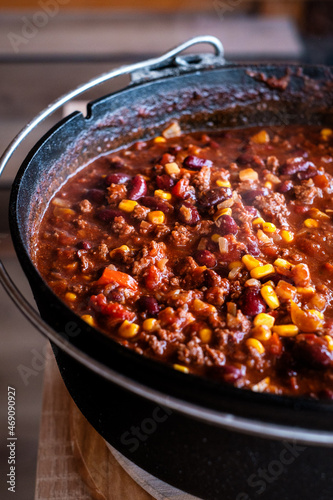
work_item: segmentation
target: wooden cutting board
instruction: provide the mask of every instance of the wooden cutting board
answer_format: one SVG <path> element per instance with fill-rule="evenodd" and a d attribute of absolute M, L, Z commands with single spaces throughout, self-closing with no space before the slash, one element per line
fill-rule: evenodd
<path fill-rule="evenodd" d="M 46 359 L 38 456 L 35 500 L 190 500 L 196 500 L 191 496 L 186 494 L 150 476 L 110 447 L 88 422 L 78 409 L 69 394 L 62 380 L 52 353 L 50 347 Z"/>

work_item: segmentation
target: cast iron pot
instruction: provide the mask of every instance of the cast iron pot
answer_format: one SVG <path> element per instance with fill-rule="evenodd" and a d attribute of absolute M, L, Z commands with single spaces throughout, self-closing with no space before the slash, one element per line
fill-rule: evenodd
<path fill-rule="evenodd" d="M 22 165 L 13 184 L 10 205 L 10 226 L 17 255 L 31 286 L 41 317 L 29 306 L 1 267 L 2 282 L 23 312 L 51 340 L 60 372 L 71 395 L 86 418 L 109 443 L 132 461 L 153 475 L 185 491 L 204 499 L 294 499 L 333 498 L 333 480 L 331 474 L 333 457 L 333 406 L 331 402 L 255 393 L 178 372 L 162 364 L 138 355 L 118 344 L 84 322 L 58 299 L 43 280 L 32 262 L 33 242 L 42 216 L 51 197 L 68 176 L 90 160 L 101 154 L 159 134 L 172 120 L 178 120 L 183 131 L 206 130 L 255 125 L 271 125 L 295 123 L 320 124 L 326 127 L 333 127 L 333 86 L 332 69 L 320 66 L 301 67 L 294 65 L 225 65 L 221 43 L 213 37 L 198 37 L 159 58 L 120 69 L 98 78 L 58 100 L 26 127 L 7 150 L 0 164 L 0 172 L 29 132 L 63 103 L 95 85 L 117 75 L 131 73 L 132 81 L 129 87 L 88 104 L 86 117 L 77 111 L 55 125 L 31 150 Z M 207 42 L 215 46 L 215 55 L 179 56 L 183 49 L 197 42 Z"/>

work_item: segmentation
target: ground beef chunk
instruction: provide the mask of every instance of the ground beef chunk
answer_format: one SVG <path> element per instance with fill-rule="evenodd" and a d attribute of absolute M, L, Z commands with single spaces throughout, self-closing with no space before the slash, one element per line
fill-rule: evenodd
<path fill-rule="evenodd" d="M 199 172 L 193 176 L 192 180 L 192 184 L 201 192 L 209 190 L 210 186 L 211 172 L 211 168 L 206 166 L 203 166 Z"/>
<path fill-rule="evenodd" d="M 314 199 L 318 196 L 320 197 L 322 196 L 322 192 L 320 188 L 319 188 L 314 185 L 312 180 L 308 181 L 305 181 L 300 184 L 302 185 L 298 185 L 294 187 L 294 190 L 296 198 L 299 201 L 303 204 L 312 204 Z"/>
<path fill-rule="evenodd" d="M 139 220 L 143 220 L 146 219 L 147 216 L 150 211 L 150 209 L 141 205 L 137 204 L 134 209 L 132 213 L 132 217 Z"/>
<path fill-rule="evenodd" d="M 120 236 L 125 237 L 129 236 L 134 230 L 134 227 L 126 222 L 126 221 L 123 216 L 118 216 L 117 218 L 116 216 L 112 225 L 112 230 Z"/>
<path fill-rule="evenodd" d="M 88 201 L 90 200 L 84 199 L 79 204 L 80 211 L 83 213 L 88 213 L 92 211 L 93 207 L 93 205 Z"/>
<path fill-rule="evenodd" d="M 210 303 L 218 307 L 220 307 L 224 304 L 226 296 L 229 292 L 224 289 L 219 287 L 211 287 L 206 290 L 205 295 L 205 300 Z"/>
<path fill-rule="evenodd" d="M 229 313 L 227 315 L 227 324 L 228 328 L 233 329 L 241 330 L 244 335 L 245 335 L 250 332 L 251 326 L 251 322 L 238 308 L 236 316 L 233 315 Z"/>
<path fill-rule="evenodd" d="M 254 204 L 266 218 L 270 221 L 279 223 L 283 227 L 288 227 L 288 222 L 286 218 L 290 213 L 287 207 L 285 197 L 282 193 L 273 192 L 266 196 L 259 196 L 254 199 Z"/>
<path fill-rule="evenodd" d="M 79 260 L 80 264 L 80 268 L 81 272 L 88 272 L 93 270 L 94 266 L 93 262 L 88 258 L 87 253 L 86 251 L 80 250 L 77 253 Z"/>
<path fill-rule="evenodd" d="M 151 242 L 144 246 L 138 255 L 133 265 L 132 272 L 134 276 L 138 276 L 151 265 L 155 265 L 159 261 L 165 257 L 166 245 L 162 242 L 157 243 L 156 241 L 152 240 Z"/>
<path fill-rule="evenodd" d="M 167 341 L 165 340 L 158 340 L 156 336 L 154 335 L 150 335 L 144 334 L 143 337 L 147 342 L 150 348 L 153 352 L 154 353 L 159 356 L 162 356 L 164 352 L 167 347 Z"/>
<path fill-rule="evenodd" d="M 126 198 L 127 190 L 126 186 L 123 184 L 112 184 L 108 187 L 107 192 L 108 192 L 107 196 L 108 202 L 110 205 L 114 205 L 119 203 L 119 202 L 125 198 Z"/>
<path fill-rule="evenodd" d="M 190 242 L 191 238 L 191 233 L 189 229 L 188 230 L 186 226 L 181 225 L 178 223 L 176 223 L 173 231 L 171 231 L 171 236 L 173 243 L 177 246 L 185 246 Z"/>
<path fill-rule="evenodd" d="M 187 364 L 191 364 L 192 363 L 198 365 L 204 365 L 204 355 L 202 347 L 199 344 L 199 339 L 193 339 L 186 344 L 186 345 L 182 344 L 179 346 L 177 354 L 179 362 Z"/>
<path fill-rule="evenodd" d="M 170 233 L 170 229 L 167 225 L 163 224 L 157 224 L 159 225 L 155 225 L 154 230 L 156 238 L 161 239 L 163 238 Z"/>
<path fill-rule="evenodd" d="M 267 168 L 271 170 L 274 173 L 272 174 L 277 174 L 279 170 L 280 165 L 278 159 L 277 160 L 276 156 L 269 156 L 266 161 Z"/>

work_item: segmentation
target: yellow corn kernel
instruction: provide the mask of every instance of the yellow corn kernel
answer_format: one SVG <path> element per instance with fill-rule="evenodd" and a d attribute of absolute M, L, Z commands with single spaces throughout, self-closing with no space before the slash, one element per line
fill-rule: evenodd
<path fill-rule="evenodd" d="M 156 319 L 152 318 L 149 318 L 144 321 L 142 326 L 145 331 L 151 332 L 157 329 L 158 325 L 158 321 Z"/>
<path fill-rule="evenodd" d="M 273 332 L 278 334 L 279 336 L 286 337 L 292 337 L 297 335 L 299 331 L 299 330 L 297 326 L 293 324 L 285 324 L 283 325 L 277 325 L 273 326 Z"/>
<path fill-rule="evenodd" d="M 310 216 L 314 219 L 321 220 L 330 220 L 330 216 L 316 208 L 312 207 L 309 212 Z"/>
<path fill-rule="evenodd" d="M 139 203 L 135 202 L 137 201 L 124 199 L 119 203 L 118 208 L 128 213 L 132 212 L 137 204 Z"/>
<path fill-rule="evenodd" d="M 163 137 L 159 136 L 155 138 L 154 138 L 153 142 L 156 143 L 165 143 L 166 141 L 167 140 Z"/>
<path fill-rule="evenodd" d="M 292 268 L 292 264 L 286 260 L 281 258 L 278 258 L 274 261 L 273 265 L 277 267 L 283 268 L 289 270 Z"/>
<path fill-rule="evenodd" d="M 217 243 L 219 239 L 221 236 L 221 235 L 215 233 L 215 235 L 214 233 L 211 237 L 211 240 L 216 243 Z"/>
<path fill-rule="evenodd" d="M 165 220 L 165 214 L 161 211 L 153 211 L 148 213 L 148 221 L 155 224 L 163 224 Z"/>
<path fill-rule="evenodd" d="M 267 264 L 265 265 L 256 267 L 250 271 L 250 274 L 252 278 L 259 279 L 268 275 L 271 274 L 275 273 L 275 269 L 273 265 L 269 264 Z"/>
<path fill-rule="evenodd" d="M 237 307 L 236 303 L 232 302 L 227 302 L 227 312 L 232 315 L 235 316 L 237 315 Z"/>
<path fill-rule="evenodd" d="M 75 211 L 69 208 L 66 208 L 60 207 L 56 205 L 53 211 L 53 214 L 56 216 L 62 217 L 71 216 L 75 215 L 77 213 Z"/>
<path fill-rule="evenodd" d="M 227 180 L 223 180 L 219 179 L 217 180 L 216 181 L 216 185 L 220 187 L 231 187 L 231 185 L 229 181 Z"/>
<path fill-rule="evenodd" d="M 73 271 L 76 270 L 78 266 L 78 262 L 73 262 L 69 264 L 64 267 L 69 271 Z"/>
<path fill-rule="evenodd" d="M 172 198 L 172 194 L 169 192 L 164 191 L 160 189 L 154 191 L 154 195 L 162 199 L 169 200 L 173 199 Z"/>
<path fill-rule="evenodd" d="M 239 177 L 241 181 L 257 181 L 258 179 L 258 173 L 254 170 L 251 168 L 246 168 L 248 169 L 244 169 L 239 172 Z"/>
<path fill-rule="evenodd" d="M 325 141 L 329 139 L 333 132 L 332 129 L 326 128 L 325 128 L 321 130 L 321 133 L 320 131 L 322 137 Z"/>
<path fill-rule="evenodd" d="M 242 266 L 242 262 L 240 261 L 234 261 L 230 263 L 229 262 L 228 269 L 231 270 L 236 267 Z"/>
<path fill-rule="evenodd" d="M 173 367 L 175 369 L 186 374 L 190 373 L 189 372 L 189 368 L 185 366 L 177 364 L 174 364 Z"/>
<path fill-rule="evenodd" d="M 90 315 L 86 314 L 87 315 L 82 315 L 81 318 L 83 320 L 88 324 L 93 327 L 97 326 L 96 325 L 94 318 Z"/>
<path fill-rule="evenodd" d="M 255 348 L 258 352 L 259 354 L 263 354 L 265 351 L 265 349 L 263 345 L 258 339 L 254 338 L 248 338 L 245 343 L 249 347 Z"/>
<path fill-rule="evenodd" d="M 169 175 L 176 174 L 180 173 L 180 169 L 177 164 L 178 163 L 173 162 L 171 163 L 169 163 L 165 164 L 164 168 L 165 172 Z"/>
<path fill-rule="evenodd" d="M 212 337 L 212 330 L 209 328 L 202 328 L 201 330 L 200 328 L 199 334 L 200 338 L 203 343 L 208 343 L 211 341 Z"/>
<path fill-rule="evenodd" d="M 232 209 L 230 208 L 224 208 L 220 209 L 215 213 L 213 217 L 214 221 L 218 220 L 222 215 L 227 215 L 231 216 L 232 214 Z"/>
<path fill-rule="evenodd" d="M 269 142 L 270 140 L 269 134 L 264 130 L 261 131 L 251 137 L 251 142 L 253 142 L 257 144 L 265 144 Z"/>
<path fill-rule="evenodd" d="M 262 226 L 264 232 L 272 233 L 276 232 L 276 226 L 272 223 L 268 222 L 264 222 Z"/>
<path fill-rule="evenodd" d="M 304 221 L 304 226 L 308 228 L 317 228 L 319 226 L 319 222 L 314 219 L 310 218 L 309 218 Z"/>
<path fill-rule="evenodd" d="M 333 351 L 333 339 L 330 335 L 326 335 L 323 337 L 327 342 L 329 351 Z"/>
<path fill-rule="evenodd" d="M 270 385 L 271 380 L 270 377 L 266 377 L 256 384 L 254 384 L 251 388 L 252 391 L 255 392 L 264 392 Z"/>
<path fill-rule="evenodd" d="M 139 325 L 135 323 L 132 323 L 125 319 L 119 328 L 118 331 L 121 337 L 128 339 L 133 337 L 137 335 L 140 329 Z"/>
<path fill-rule="evenodd" d="M 273 280 L 269 280 L 263 284 L 260 285 L 263 286 L 268 286 L 268 285 L 272 287 L 274 290 L 275 286 L 275 282 Z"/>
<path fill-rule="evenodd" d="M 208 312 L 209 311 L 212 313 L 216 311 L 216 307 L 203 301 L 199 299 L 194 299 L 193 304 L 193 310 L 197 312 L 201 312 L 204 311 Z"/>
<path fill-rule="evenodd" d="M 272 182 L 268 181 L 266 181 L 264 185 L 266 188 L 271 189 L 273 188 L 273 186 Z"/>
<path fill-rule="evenodd" d="M 65 299 L 68 301 L 73 302 L 77 299 L 77 295 L 75 293 L 67 292 L 65 295 Z"/>
<path fill-rule="evenodd" d="M 264 325 L 258 325 L 260 326 L 255 326 L 252 331 L 252 334 L 254 338 L 260 341 L 266 341 L 270 339 L 272 334 L 271 330 L 268 326 Z"/>
<path fill-rule="evenodd" d="M 290 231 L 285 230 L 281 230 L 280 234 L 283 240 L 287 243 L 288 243 L 292 242 L 294 238 L 294 234 Z"/>
<path fill-rule="evenodd" d="M 254 326 L 266 326 L 271 329 L 273 326 L 275 322 L 275 318 L 272 316 L 268 314 L 264 313 L 258 313 L 260 314 L 256 315 L 253 321 Z"/>
<path fill-rule="evenodd" d="M 264 224 L 265 222 L 263 218 L 259 217 L 258 217 L 254 219 L 253 219 L 252 223 L 253 225 L 257 225 Z"/>
<path fill-rule="evenodd" d="M 268 285 L 265 284 L 261 289 L 260 291 L 263 298 L 266 303 L 271 309 L 275 309 L 279 307 L 280 303 L 278 298 L 272 286 Z"/>
<path fill-rule="evenodd" d="M 317 316 L 320 320 L 323 320 L 324 318 L 324 314 L 321 312 L 315 309 L 309 309 L 308 312 L 312 314 Z"/>
<path fill-rule="evenodd" d="M 302 298 L 308 299 L 315 294 L 315 288 L 313 287 L 297 287 L 297 293 L 301 294 L 304 297 Z"/>
<path fill-rule="evenodd" d="M 111 256 L 109 257 L 114 257 L 117 253 L 122 252 L 126 253 L 130 252 L 130 248 L 126 245 L 121 245 L 121 246 L 114 249 L 110 251 L 109 255 Z"/>
<path fill-rule="evenodd" d="M 262 264 L 259 260 L 255 259 L 252 255 L 248 254 L 247 254 L 242 257 L 242 261 L 243 263 L 250 272 L 253 269 L 259 267 L 257 266 L 262 266 Z"/>

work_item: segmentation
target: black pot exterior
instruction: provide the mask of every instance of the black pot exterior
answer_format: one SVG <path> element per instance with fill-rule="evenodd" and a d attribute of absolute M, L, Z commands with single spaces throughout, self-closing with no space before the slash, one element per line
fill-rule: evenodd
<path fill-rule="evenodd" d="M 241 434 L 170 410 L 167 403 L 170 397 L 214 411 L 231 414 L 258 422 L 319 430 L 333 431 L 332 403 L 252 393 L 178 372 L 126 349 L 87 325 L 58 299 L 44 282 L 33 264 L 33 238 L 49 199 L 69 174 L 101 153 L 159 134 L 165 125 L 178 118 L 183 130 L 225 128 L 237 126 L 309 123 L 333 126 L 333 78 L 329 68 L 313 67 L 302 69 L 282 66 L 229 67 L 162 79 L 132 87 L 91 104 L 87 119 L 77 113 L 64 120 L 43 137 L 26 159 L 20 170 L 13 186 L 10 211 L 10 225 L 17 254 L 29 281 L 42 317 L 71 344 L 95 361 L 132 380 L 165 396 L 165 407 L 158 406 L 147 396 L 138 396 L 90 370 L 57 347 L 56 356 L 63 378 L 75 402 L 95 428 L 119 451 L 152 474 L 186 491 L 208 500 L 221 498 L 242 500 L 255 498 L 324 499 L 333 497 L 330 469 L 333 458 L 333 449 L 307 447 Z M 290 82 L 284 89 L 284 77 Z"/>
<path fill-rule="evenodd" d="M 125 390 L 89 370 L 55 347 L 56 359 L 66 385 L 76 404 L 95 429 L 114 447 L 130 460 L 165 482 L 205 500 L 279 500 L 283 499 L 290 500 L 328 500 L 333 498 L 333 449 L 308 446 L 294 442 L 270 440 L 235 432 L 187 417 Z"/>

